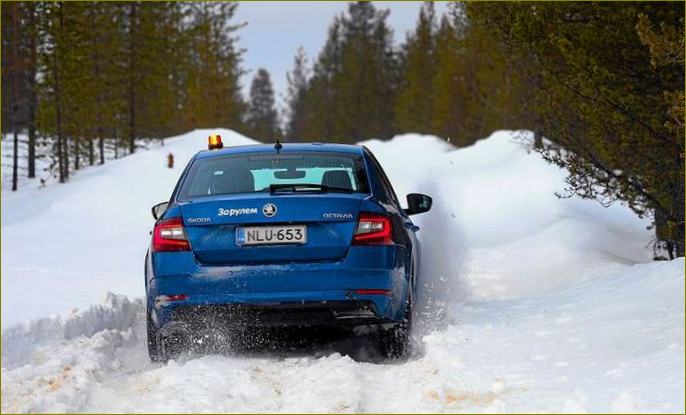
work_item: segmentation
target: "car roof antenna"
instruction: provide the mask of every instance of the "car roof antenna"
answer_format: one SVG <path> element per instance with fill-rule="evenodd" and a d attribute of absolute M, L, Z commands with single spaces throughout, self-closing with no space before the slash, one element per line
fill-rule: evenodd
<path fill-rule="evenodd" d="M 276 149 L 278 155 L 279 152 L 283 147 L 281 143 L 280 142 L 279 138 L 277 136 L 276 140 L 276 144 L 275 142 L 274 148 Z"/>

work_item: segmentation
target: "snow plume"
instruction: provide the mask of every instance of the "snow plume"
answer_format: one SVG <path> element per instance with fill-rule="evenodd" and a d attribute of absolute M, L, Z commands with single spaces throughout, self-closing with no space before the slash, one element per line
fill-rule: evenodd
<path fill-rule="evenodd" d="M 419 187 L 434 199 L 431 211 L 418 217 L 415 221 L 420 227 L 419 237 L 421 244 L 421 259 L 417 289 L 418 295 L 415 311 L 415 327 L 417 335 L 427 334 L 435 329 L 444 328 L 448 322 L 448 311 L 457 304 L 469 299 L 469 287 L 464 278 L 464 266 L 467 254 L 467 249 L 464 243 L 464 235 L 456 217 L 457 213 L 445 202 L 449 196 L 443 193 L 436 182 L 428 182 Z"/>
<path fill-rule="evenodd" d="M 406 134 L 397 136 L 389 141 L 371 140 L 361 143 L 370 148 L 379 159 L 384 169 L 389 176 L 402 205 L 406 205 L 405 196 L 409 193 L 423 193 L 433 197 L 433 206 L 429 212 L 411 217 L 413 222 L 421 228 L 417 234 L 421 244 L 421 260 L 417 284 L 418 296 L 414 311 L 415 337 L 419 338 L 433 330 L 443 327 L 447 324 L 448 311 L 452 306 L 469 298 L 468 284 L 465 283 L 463 269 L 467 251 L 458 210 L 459 206 L 452 202 L 455 197 L 453 193 L 459 179 L 451 170 L 452 166 L 448 157 L 455 152 L 455 147 L 438 137 L 426 135 Z"/>

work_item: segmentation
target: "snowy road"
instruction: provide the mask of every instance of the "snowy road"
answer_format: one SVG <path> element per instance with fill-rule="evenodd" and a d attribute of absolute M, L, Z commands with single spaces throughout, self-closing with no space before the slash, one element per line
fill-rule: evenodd
<path fill-rule="evenodd" d="M 466 149 L 456 150 L 436 138 L 411 135 L 396 137 L 391 143 L 366 142 L 386 168 L 400 195 L 419 190 L 435 196 L 435 210 L 417 219 L 422 228 L 424 300 L 432 310 L 444 303 L 446 312 L 439 322 L 430 317 L 421 327 L 423 349 L 406 363 L 377 362 L 373 347 L 348 338 L 287 352 L 244 351 L 225 356 L 186 357 L 165 365 L 148 363 L 144 342 L 142 260 L 152 222 L 148 207 L 166 198 L 187 158 L 203 144 L 208 131 L 198 131 L 167 141 L 166 145 L 81 173 L 68 185 L 25 190 L 14 195 L 3 192 L 2 227 L 2 412 L 566 412 L 684 412 L 684 261 L 651 262 L 647 226 L 621 205 L 606 210 L 591 201 L 559 200 L 552 193 L 561 189 L 564 172 L 546 164 L 509 133 L 501 132 Z M 169 170 L 162 167 L 168 151 L 175 154 L 178 168 Z M 225 142 L 238 143 L 248 140 L 224 130 Z"/>

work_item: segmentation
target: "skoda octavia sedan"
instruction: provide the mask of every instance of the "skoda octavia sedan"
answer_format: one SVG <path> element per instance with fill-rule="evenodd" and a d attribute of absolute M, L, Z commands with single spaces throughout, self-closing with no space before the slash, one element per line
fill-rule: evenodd
<path fill-rule="evenodd" d="M 419 246 L 415 233 L 420 229 L 410 220 L 411 215 L 428 211 L 433 203 L 429 195 L 407 194 L 407 208 L 403 208 L 381 166 L 369 150 L 362 146 L 314 143 L 255 145 L 222 148 L 220 137 L 211 136 L 209 150 L 198 152 L 185 168 L 169 200 L 152 207 L 155 224 L 145 266 L 146 305 L 149 355 L 153 361 L 165 360 L 177 353 L 180 345 L 192 345 L 207 326 L 270 327 L 334 327 L 354 330 L 362 326 L 380 336 L 383 352 L 390 357 L 401 357 L 407 353 L 413 303 L 418 282 Z"/>

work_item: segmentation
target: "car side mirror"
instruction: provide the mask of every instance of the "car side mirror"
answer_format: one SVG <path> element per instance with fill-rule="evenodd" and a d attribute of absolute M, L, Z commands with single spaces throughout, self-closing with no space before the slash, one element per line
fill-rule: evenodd
<path fill-rule="evenodd" d="M 406 214 L 411 215 L 422 213 L 426 212 L 430 210 L 432 205 L 432 198 L 428 195 L 416 193 L 411 193 L 406 196 L 408 208 L 404 210 Z"/>
<path fill-rule="evenodd" d="M 153 206 L 151 210 L 153 216 L 155 220 L 159 219 L 166 211 L 168 207 L 168 202 L 162 202 Z"/>

